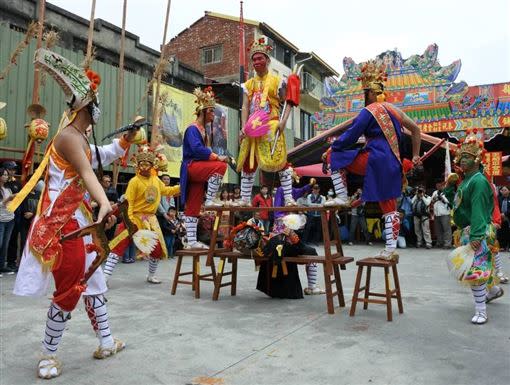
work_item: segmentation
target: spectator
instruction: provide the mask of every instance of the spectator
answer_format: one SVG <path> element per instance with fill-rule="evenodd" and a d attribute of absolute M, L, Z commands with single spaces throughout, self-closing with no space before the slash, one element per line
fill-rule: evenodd
<path fill-rule="evenodd" d="M 104 174 L 101 179 L 101 184 L 111 205 L 112 205 L 118 202 L 119 198 L 118 192 L 116 190 L 112 185 L 112 179 L 110 175 L 106 174 Z"/>
<path fill-rule="evenodd" d="M 6 205 L 12 200 L 14 196 L 11 190 L 7 185 L 9 178 L 9 174 L 6 169 L 0 167 L 0 275 L 3 273 L 14 274 L 15 270 L 5 265 L 8 250 L 9 242 L 14 225 L 15 214 L 7 210 Z"/>
<path fill-rule="evenodd" d="M 241 190 L 239 186 L 235 186 L 233 190 L 233 199 L 234 201 L 238 201 L 241 200 Z"/>
<path fill-rule="evenodd" d="M 351 221 L 349 235 L 349 245 L 353 245 L 355 240 L 355 233 L 358 223 L 364 236 L 367 245 L 373 245 L 370 239 L 370 235 L 368 231 L 367 226 L 365 215 L 365 202 L 362 202 L 361 199 L 362 190 L 360 187 L 356 192 L 351 198 Z"/>
<path fill-rule="evenodd" d="M 171 206 L 168 212 L 168 217 L 169 231 L 168 235 L 165 235 L 165 239 L 169 257 L 174 259 L 174 246 L 175 240 L 179 225 L 179 222 L 176 216 L 176 209 Z"/>
<path fill-rule="evenodd" d="M 501 219 L 502 221 L 500 229 L 497 232 L 497 238 L 499 242 L 502 251 L 509 251 L 510 245 L 510 189 L 506 186 L 500 187 L 499 204 L 501 215 Z"/>
<path fill-rule="evenodd" d="M 404 215 L 404 220 L 407 221 L 410 230 L 405 232 L 406 241 L 406 245 L 409 245 L 410 243 L 415 244 L 414 225 L 412 206 L 412 197 L 414 196 L 413 189 L 408 185 L 404 190 L 402 194 L 397 203 L 398 211 L 403 211 Z"/>
<path fill-rule="evenodd" d="M 308 211 L 307 216 L 307 221 L 305 229 L 304 241 L 310 243 L 314 243 L 318 244 L 322 238 L 322 234 L 321 215 L 319 211 Z M 322 207 L 326 200 L 324 196 L 320 194 L 320 187 L 318 184 L 314 184 L 312 188 L 312 193 L 308 195 L 307 200 L 307 207 Z"/>
<path fill-rule="evenodd" d="M 412 204 L 414 220 L 414 226 L 415 232 L 417 239 L 417 248 L 422 247 L 423 243 L 425 243 L 426 248 L 429 249 L 432 247 L 432 243 L 430 231 L 429 210 L 429 206 L 431 202 L 432 198 L 425 194 L 425 191 L 423 187 L 418 187 L 416 194 L 412 200 Z"/>
<path fill-rule="evenodd" d="M 256 195 L 253 199 L 252 204 L 253 207 L 273 207 L 272 201 L 272 197 L 268 195 L 269 188 L 265 185 L 263 185 L 260 190 L 260 193 Z M 265 210 L 260 210 L 260 218 L 262 221 L 265 234 L 269 234 L 270 224 L 270 218 L 269 211 Z"/>
<path fill-rule="evenodd" d="M 247 223 L 251 225 L 257 226 L 261 231 L 265 231 L 265 228 L 262 220 L 260 217 L 260 211 L 254 211 L 253 213 L 253 217 L 248 220 Z"/>
<path fill-rule="evenodd" d="M 22 215 L 20 206 L 18 207 L 14 214 L 14 226 L 10 237 L 7 255 L 7 265 L 12 271 L 17 271 L 17 264 L 18 256 L 20 256 L 18 245 L 18 240 L 20 232 Z M 7 161 L 3 163 L 3 167 L 8 173 L 8 181 L 4 184 L 13 194 L 17 194 L 21 190 L 22 186 L 15 176 L 17 168 L 16 162 L 12 161 Z"/>
<path fill-rule="evenodd" d="M 445 184 L 444 180 L 436 183 L 436 190 L 432 195 L 432 200 L 434 215 L 434 225 L 436 237 L 437 239 L 436 246 L 440 248 L 450 249 L 452 245 L 451 215 L 451 205 L 444 193 Z"/>

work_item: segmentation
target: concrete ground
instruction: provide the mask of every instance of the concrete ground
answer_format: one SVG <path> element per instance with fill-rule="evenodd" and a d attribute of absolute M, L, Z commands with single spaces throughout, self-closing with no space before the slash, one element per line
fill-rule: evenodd
<path fill-rule="evenodd" d="M 163 261 L 158 272 L 164 284 L 152 285 L 145 282 L 147 263 L 119 264 L 112 279 L 108 299 L 110 322 L 114 335 L 127 343 L 127 348 L 118 355 L 102 361 L 94 360 L 92 354 L 97 344 L 82 304 L 73 312 L 59 350 L 64 366 L 62 377 L 52 380 L 51 384 L 181 384 L 238 385 L 301 384 L 305 385 L 334 384 L 400 384 L 404 385 L 475 384 L 510 384 L 510 298 L 508 294 L 488 305 L 489 322 L 482 326 L 472 325 L 473 301 L 469 290 L 458 285 L 449 275 L 444 261 L 445 251 L 411 248 L 400 252 L 399 272 L 403 294 L 404 314 L 399 315 L 394 305 L 394 322 L 387 322 L 385 306 L 374 304 L 364 311 L 359 304 L 354 318 L 348 316 L 356 269 L 353 263 L 342 273 L 347 307 L 337 310 L 334 315 L 327 315 L 324 296 L 306 297 L 302 300 L 274 300 L 255 290 L 257 274 L 251 261 L 239 261 L 238 295 L 232 298 L 226 289 L 218 302 L 211 301 L 212 284 L 202 283 L 202 299 L 194 299 L 189 286 L 180 286 L 175 297 L 169 294 L 176 260 Z M 0 278 L 1 294 L 0 312 L 1 340 L 0 384 L 36 384 L 45 382 L 36 378 L 36 364 L 49 300 L 16 297 L 11 294 L 15 277 L 5 276 Z M 344 246 L 344 254 L 358 258 L 373 255 L 377 246 Z M 372 276 L 373 287 L 383 289 L 383 275 L 376 271 Z M 510 272 L 509 254 L 504 253 L 504 267 Z M 305 283 L 304 267 L 300 267 L 301 281 Z"/>

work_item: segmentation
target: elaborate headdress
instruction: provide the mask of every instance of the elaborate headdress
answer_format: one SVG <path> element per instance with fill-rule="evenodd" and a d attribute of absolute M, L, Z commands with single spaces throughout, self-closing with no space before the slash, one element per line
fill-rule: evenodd
<path fill-rule="evenodd" d="M 456 155 L 455 160 L 454 158 L 455 163 L 459 163 L 462 155 L 466 153 L 475 157 L 475 161 L 479 162 L 483 162 L 483 157 L 486 151 L 484 148 L 484 144 L 483 140 L 479 139 L 477 135 L 477 129 L 471 130 L 465 130 L 467 135 L 465 139 L 461 139 L 457 146 Z"/>
<path fill-rule="evenodd" d="M 361 70 L 361 74 L 356 80 L 361 81 L 363 90 L 371 90 L 378 94 L 383 93 L 384 89 L 384 83 L 387 79 L 387 75 L 385 71 L 385 64 L 378 65 L 374 60 L 370 60 L 363 64 Z"/>
<path fill-rule="evenodd" d="M 261 37 L 254 41 L 253 42 L 250 47 L 250 58 L 251 56 L 252 58 L 255 53 L 260 53 L 264 54 L 269 57 L 270 52 L 274 49 L 273 48 L 270 44 L 269 46 L 269 40 L 267 36 L 261 36 Z"/>
<path fill-rule="evenodd" d="M 197 114 L 202 110 L 208 108 L 214 108 L 216 103 L 215 96 L 211 86 L 204 88 L 203 90 L 197 87 L 193 92 L 193 94 L 196 98 L 195 103 L 197 104 L 196 109 Z"/>
<path fill-rule="evenodd" d="M 41 48 L 35 51 L 34 63 L 36 67 L 48 72 L 57 82 L 62 88 L 67 98 L 67 102 L 71 110 L 76 111 L 88 105 L 90 102 L 97 101 L 97 93 L 101 80 L 98 74 L 91 70 L 86 71 L 68 60 L 62 56 L 46 49 Z"/>
<path fill-rule="evenodd" d="M 143 161 L 149 162 L 154 165 L 156 158 L 156 154 L 154 150 L 148 145 L 140 145 L 135 156 L 136 162 L 137 164 Z"/>

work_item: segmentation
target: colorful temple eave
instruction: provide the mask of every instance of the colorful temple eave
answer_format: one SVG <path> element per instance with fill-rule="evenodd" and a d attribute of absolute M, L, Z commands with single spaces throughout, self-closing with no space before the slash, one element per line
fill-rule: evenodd
<path fill-rule="evenodd" d="M 422 55 L 414 55 L 404 61 L 398 51 L 387 51 L 377 56 L 375 60 L 381 64 L 385 64 L 388 80 L 385 85 L 387 100 L 398 106 L 417 122 L 423 132 L 449 132 L 450 136 L 461 137 L 467 128 L 476 128 L 486 130 L 486 140 L 502 132 L 510 125 L 510 82 L 475 86 L 468 86 L 464 81 L 454 83 L 462 65 L 459 59 L 448 66 L 442 68 L 437 60 L 438 45 L 431 44 Z M 321 110 L 312 118 L 314 127 L 318 131 L 324 131 L 356 115 L 364 106 L 364 95 L 357 78 L 363 63 L 356 64 L 351 58 L 345 58 L 343 63 L 345 73 L 339 81 L 329 78 L 325 85 L 327 97 L 321 99 Z"/>

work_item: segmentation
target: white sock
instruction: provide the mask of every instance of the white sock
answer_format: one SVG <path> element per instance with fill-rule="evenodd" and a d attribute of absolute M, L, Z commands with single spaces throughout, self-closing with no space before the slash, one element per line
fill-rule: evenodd
<path fill-rule="evenodd" d="M 208 182 L 206 196 L 206 201 L 210 201 L 214 200 L 219 189 L 223 176 L 219 174 L 214 174 L 209 177 Z"/>
<path fill-rule="evenodd" d="M 107 279 L 112 275 L 113 271 L 119 260 L 119 256 L 111 252 L 110 252 L 107 258 L 103 271 Z"/>
<path fill-rule="evenodd" d="M 500 253 L 498 251 L 494 257 L 495 268 L 496 272 L 501 272 L 502 270 L 502 262 Z"/>
<path fill-rule="evenodd" d="M 286 201 L 290 199 L 293 199 L 292 194 L 292 169 L 288 168 L 279 172 L 280 183 L 283 190 L 285 202 Z"/>
<path fill-rule="evenodd" d="M 308 284 L 308 288 L 311 289 L 315 288 L 317 284 L 318 263 L 308 263 L 306 266 L 306 271 Z"/>
<path fill-rule="evenodd" d="M 391 252 L 395 251 L 397 247 L 397 242 L 400 225 L 400 218 L 398 212 L 394 211 L 384 215 L 384 227 L 386 236 L 385 239 L 385 250 Z"/>
<path fill-rule="evenodd" d="M 99 340 L 101 347 L 111 347 L 115 344 L 108 324 L 108 315 L 106 305 L 106 299 L 101 293 L 100 295 L 84 296 L 85 307 L 93 328 Z"/>
<path fill-rule="evenodd" d="M 158 266 L 159 260 L 160 259 L 153 258 L 149 258 L 149 277 L 154 277 L 156 271 Z"/>
<path fill-rule="evenodd" d="M 348 200 L 347 193 L 345 177 L 345 173 L 342 169 L 338 171 L 334 171 L 331 173 L 331 177 L 333 184 L 336 196 L 341 199 L 345 201 L 347 201 Z"/>
<path fill-rule="evenodd" d="M 243 200 L 247 202 L 251 202 L 252 189 L 254 184 L 254 179 L 255 173 L 249 173 L 242 171 L 241 176 L 241 196 Z"/>
<path fill-rule="evenodd" d="M 197 231 L 198 217 L 184 216 L 184 226 L 186 230 L 186 232 L 187 240 L 189 244 L 193 243 L 197 241 Z"/>
<path fill-rule="evenodd" d="M 56 354 L 57 349 L 62 337 L 66 324 L 66 323 L 69 318 L 70 312 L 63 311 L 56 303 L 52 302 L 48 311 L 46 324 L 45 335 L 42 344 L 43 354 L 48 355 L 52 355 Z"/>
<path fill-rule="evenodd" d="M 486 283 L 484 283 L 480 285 L 472 285 L 471 288 L 472 292 L 475 302 L 475 309 L 477 312 L 481 312 L 486 313 L 486 300 L 487 294 Z"/>

